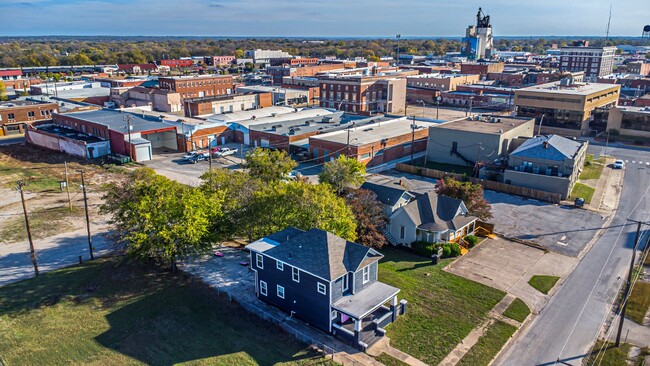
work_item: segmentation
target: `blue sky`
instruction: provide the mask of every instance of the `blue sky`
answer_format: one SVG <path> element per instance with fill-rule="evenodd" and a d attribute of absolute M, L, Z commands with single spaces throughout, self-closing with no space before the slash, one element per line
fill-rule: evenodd
<path fill-rule="evenodd" d="M 498 36 L 531 35 L 587 35 L 604 36 L 610 4 L 614 2 L 610 34 L 616 36 L 639 36 L 644 25 L 650 23 L 650 7 L 647 0 L 507 0 L 493 0 L 481 2 L 468 0 L 191 0 L 0 0 L 0 36 L 39 35 L 105 35 L 238 36 L 369 36 L 390 37 L 398 33 L 404 36 L 463 36 L 465 27 L 474 22 L 479 5 L 491 16 L 494 34 Z"/>

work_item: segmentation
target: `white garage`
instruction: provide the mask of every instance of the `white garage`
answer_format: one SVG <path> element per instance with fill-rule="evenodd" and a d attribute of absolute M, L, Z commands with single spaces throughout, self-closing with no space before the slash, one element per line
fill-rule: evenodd
<path fill-rule="evenodd" d="M 141 138 L 133 138 L 131 142 L 134 147 L 134 161 L 138 162 L 147 161 L 152 159 L 152 143 L 148 140 Z"/>

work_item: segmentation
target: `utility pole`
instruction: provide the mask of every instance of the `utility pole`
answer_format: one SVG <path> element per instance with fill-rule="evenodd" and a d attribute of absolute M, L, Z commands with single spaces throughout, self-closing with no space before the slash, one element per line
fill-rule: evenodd
<path fill-rule="evenodd" d="M 604 151 L 604 154 L 603 155 L 607 156 L 607 152 L 609 137 L 609 129 L 605 132 L 607 133 L 606 136 L 607 136 L 606 139 L 606 143 Z"/>
<path fill-rule="evenodd" d="M 412 165 L 413 162 L 414 156 L 414 138 L 416 126 L 416 118 L 414 114 L 413 116 L 413 121 L 411 126 L 412 132 L 411 152 L 411 157 L 410 161 Z"/>
<path fill-rule="evenodd" d="M 132 163 L 133 160 L 132 148 L 131 141 L 131 131 L 132 127 L 131 124 L 131 115 L 127 114 L 128 115 L 123 116 L 123 121 L 124 119 L 127 124 L 128 132 L 129 153 L 129 156 Z"/>
<path fill-rule="evenodd" d="M 22 206 L 23 208 L 27 233 L 29 243 L 30 247 L 30 253 L 35 272 L 35 276 L 39 276 L 39 271 L 33 241 L 31 233 L 30 224 L 25 202 L 24 193 L 23 186 L 24 188 L 25 183 L 21 181 L 17 181 L 17 188 L 21 195 Z"/>
<path fill-rule="evenodd" d="M 398 34 L 396 35 L 397 43 L 397 55 L 396 66 L 399 66 L 400 56 L 399 39 L 400 41 L 401 35 L 402 34 Z"/>
<path fill-rule="evenodd" d="M 90 260 L 94 260 L 91 231 L 90 229 L 89 212 L 88 208 L 86 190 L 84 176 L 84 171 L 80 169 L 82 183 L 82 187 L 84 202 L 86 220 L 87 228 L 88 242 L 90 254 Z"/>
<path fill-rule="evenodd" d="M 623 305 L 621 311 L 620 310 L 619 322 L 616 340 L 616 347 L 620 346 L 620 340 L 623 327 L 624 323 L 625 315 L 627 305 L 627 301 L 631 287 L 632 283 L 632 278 L 635 261 L 636 253 L 640 239 L 640 232 L 642 224 L 648 225 L 648 223 L 636 220 L 627 219 L 627 221 L 633 222 L 637 223 L 637 227 L 636 236 L 631 259 L 625 291 L 622 300 Z"/>
<path fill-rule="evenodd" d="M 545 114 L 542 114 L 541 119 L 540 117 L 540 122 L 538 130 L 538 134 L 536 135 L 541 136 L 541 130 L 543 122 L 543 120 L 545 116 Z"/>
<path fill-rule="evenodd" d="M 350 155 L 350 127 L 348 127 L 347 131 L 347 135 L 346 152 L 346 157 L 349 157 Z"/>
<path fill-rule="evenodd" d="M 209 172 L 211 175 L 212 171 L 212 149 L 211 144 L 212 140 L 208 138 L 208 152 L 209 168 Z"/>
<path fill-rule="evenodd" d="M 476 174 L 477 179 L 479 175 L 479 165 L 480 151 L 482 148 L 482 143 L 479 142 L 477 146 L 477 154 L 475 166 Z"/>
<path fill-rule="evenodd" d="M 72 210 L 72 206 L 70 194 L 69 185 L 68 172 L 67 165 L 67 161 L 64 161 L 65 173 L 65 178 L 67 194 L 69 204 L 69 208 L 71 212 Z"/>

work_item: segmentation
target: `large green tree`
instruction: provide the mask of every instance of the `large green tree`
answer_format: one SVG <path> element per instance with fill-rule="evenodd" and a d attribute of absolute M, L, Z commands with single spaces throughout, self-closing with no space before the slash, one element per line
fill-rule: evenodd
<path fill-rule="evenodd" d="M 251 236 L 255 238 L 265 236 L 290 226 L 294 226 L 306 230 L 316 228 L 328 231 L 352 241 L 356 240 L 356 221 L 353 213 L 346 203 L 344 199 L 337 196 L 328 185 L 314 185 L 300 181 L 292 182 L 273 182 L 264 186 L 262 190 L 256 192 L 250 217 L 251 223 Z"/>
<path fill-rule="evenodd" d="M 341 154 L 337 159 L 324 164 L 322 172 L 319 175 L 319 179 L 321 183 L 326 183 L 332 186 L 339 195 L 340 195 L 346 187 L 359 187 L 365 180 L 366 170 L 364 165 L 355 158 L 349 158 Z"/>
<path fill-rule="evenodd" d="M 278 181 L 283 179 L 298 165 L 285 151 L 279 150 L 272 150 L 260 148 L 255 148 L 246 155 L 244 166 L 252 177 L 260 179 L 267 182 L 274 181 Z"/>
<path fill-rule="evenodd" d="M 202 190 L 184 185 L 157 174 L 151 169 L 143 168 L 135 171 L 127 181 L 120 183 L 113 183 L 108 186 L 102 211 L 112 214 L 111 222 L 116 229 L 116 233 L 125 246 L 126 254 L 142 260 L 153 261 L 168 266 L 175 270 L 178 260 L 194 254 L 204 253 L 210 249 L 211 245 L 207 238 L 211 218 L 219 217 L 222 202 L 216 195 L 212 195 L 209 200 Z"/>
<path fill-rule="evenodd" d="M 490 204 L 485 200 L 484 196 L 483 187 L 479 184 L 473 184 L 470 182 L 461 182 L 446 176 L 444 179 L 438 181 L 436 191 L 438 194 L 460 199 L 464 202 L 470 214 L 471 214 L 477 217 L 481 220 L 488 220 L 493 217 Z"/>

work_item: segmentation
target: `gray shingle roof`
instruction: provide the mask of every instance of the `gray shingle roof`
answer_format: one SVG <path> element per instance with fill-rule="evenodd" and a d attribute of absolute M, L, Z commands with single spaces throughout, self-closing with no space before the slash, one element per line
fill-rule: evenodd
<path fill-rule="evenodd" d="M 266 255 L 327 280 L 331 281 L 349 272 L 356 272 L 359 268 L 384 257 L 374 249 L 348 241 L 334 234 L 316 228 L 305 231 L 295 228 L 288 228 L 270 236 L 281 244 L 265 251 Z M 288 240 L 281 240 L 288 232 L 296 235 L 290 235 Z"/>
<path fill-rule="evenodd" d="M 463 203 L 462 200 L 436 194 L 434 191 L 429 191 L 422 194 L 416 199 L 403 207 L 405 211 L 418 228 L 430 231 L 436 231 L 457 230 L 476 219 L 476 217 L 472 216 L 457 215 L 460 208 Z"/>
<path fill-rule="evenodd" d="M 556 135 L 552 135 L 548 136 L 540 136 L 529 139 L 519 146 L 516 150 L 511 153 L 512 156 L 527 157 L 547 160 L 560 161 L 567 159 L 573 159 L 581 147 L 583 143 L 569 139 Z M 548 142 L 545 148 L 544 142 Z"/>
<path fill-rule="evenodd" d="M 398 181 L 382 184 L 370 182 L 364 182 L 360 188 L 369 190 L 373 192 L 377 195 L 377 200 L 386 205 L 392 206 L 397 203 L 404 193 L 408 193 L 411 185 L 409 181 L 405 178 L 401 178 L 402 185 L 400 185 Z"/>

